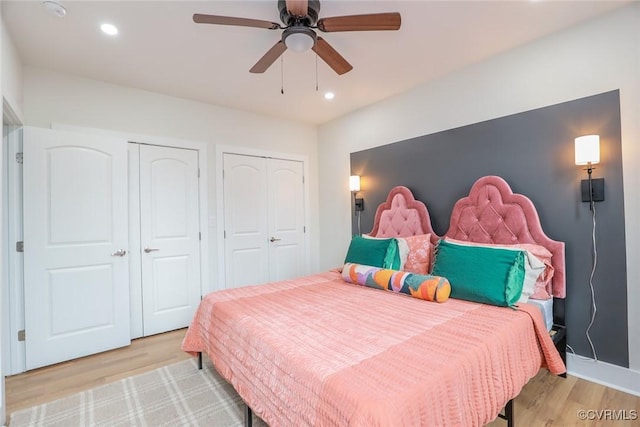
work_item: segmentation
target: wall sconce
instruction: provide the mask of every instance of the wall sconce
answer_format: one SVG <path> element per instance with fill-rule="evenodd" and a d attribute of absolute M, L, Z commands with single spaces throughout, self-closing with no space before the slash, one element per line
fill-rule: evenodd
<path fill-rule="evenodd" d="M 355 212 L 360 212 L 364 210 L 364 203 L 362 198 L 357 198 L 357 194 L 360 190 L 360 175 L 351 175 L 349 181 L 349 187 L 351 192 L 353 193 L 354 199 Z"/>
<path fill-rule="evenodd" d="M 354 207 L 355 215 L 357 218 L 357 223 L 358 235 L 361 235 L 361 213 L 364 209 L 364 203 L 362 198 L 358 198 L 356 193 L 360 191 L 360 175 L 351 175 L 349 179 L 349 188 L 353 195 L 354 199 Z"/>
<path fill-rule="evenodd" d="M 593 164 L 600 163 L 600 139 L 599 135 L 586 135 L 575 138 L 575 165 L 587 165 L 588 180 L 581 180 L 582 202 L 589 202 L 590 209 L 592 213 L 592 231 L 591 235 L 592 243 L 592 264 L 591 273 L 589 277 L 589 285 L 591 292 L 591 316 L 590 321 L 586 329 L 585 334 L 590 345 L 594 359 L 598 360 L 596 350 L 590 335 L 590 331 L 595 321 L 597 309 L 593 281 L 597 266 L 596 224 L 596 212 L 594 202 L 604 201 L 604 178 L 592 179 Z"/>
<path fill-rule="evenodd" d="M 581 180 L 582 202 L 590 202 L 590 209 L 593 209 L 594 202 L 604 201 L 604 178 L 592 179 L 592 170 L 595 169 L 592 165 L 600 162 L 600 139 L 599 135 L 587 135 L 575 138 L 575 165 L 587 165 L 588 180 Z"/>

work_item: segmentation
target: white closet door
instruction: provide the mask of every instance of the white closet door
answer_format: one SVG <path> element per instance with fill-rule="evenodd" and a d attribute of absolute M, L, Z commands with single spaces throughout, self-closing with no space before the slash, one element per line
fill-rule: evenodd
<path fill-rule="evenodd" d="M 188 326 L 200 301 L 200 267 L 198 177 L 198 152 L 193 150 L 145 145 L 140 145 L 140 215 L 143 315 L 145 336 Z"/>
<path fill-rule="evenodd" d="M 25 292 L 26 368 L 32 369 L 130 344 L 127 240 L 127 142 L 116 138 L 78 134 L 70 132 L 24 127 L 24 270 Z"/>
<path fill-rule="evenodd" d="M 224 153 L 224 176 L 223 174 L 225 233 L 225 288 L 232 288 L 252 284 L 259 284 L 269 281 L 269 241 L 266 168 L 266 162 L 264 158 L 231 154 Z"/>
<path fill-rule="evenodd" d="M 274 281 L 289 279 L 304 275 L 305 271 L 304 224 L 304 195 L 303 166 L 302 162 L 276 159 L 268 159 L 267 166 L 269 227 L 270 233 L 269 280 Z"/>
<path fill-rule="evenodd" d="M 276 159 L 224 153 L 224 186 L 225 256 L 225 287 L 229 288 L 294 278 L 305 274 L 304 201 L 303 163 L 298 161 Z"/>

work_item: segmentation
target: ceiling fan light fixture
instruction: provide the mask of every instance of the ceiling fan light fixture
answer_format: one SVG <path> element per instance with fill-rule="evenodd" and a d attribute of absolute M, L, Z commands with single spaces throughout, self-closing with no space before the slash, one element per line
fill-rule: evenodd
<path fill-rule="evenodd" d="M 315 32 L 306 27 L 293 27 L 285 30 L 283 34 L 283 40 L 287 48 L 295 52 L 302 53 L 307 51 L 315 45 L 316 39 Z"/>

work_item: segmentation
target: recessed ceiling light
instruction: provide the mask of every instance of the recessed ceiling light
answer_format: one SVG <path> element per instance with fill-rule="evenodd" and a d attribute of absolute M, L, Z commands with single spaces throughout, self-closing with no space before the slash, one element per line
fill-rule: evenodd
<path fill-rule="evenodd" d="M 324 98 L 328 100 L 330 100 L 334 98 L 335 96 L 336 95 L 332 92 L 327 92 L 324 94 Z"/>
<path fill-rule="evenodd" d="M 64 6 L 60 3 L 56 1 L 50 0 L 45 0 L 47 1 L 43 1 L 43 6 L 51 13 L 61 18 L 66 16 L 67 12 Z"/>
<path fill-rule="evenodd" d="M 113 25 L 108 23 L 103 23 L 100 27 L 103 32 L 108 35 L 113 36 L 117 35 L 118 31 L 117 27 Z"/>

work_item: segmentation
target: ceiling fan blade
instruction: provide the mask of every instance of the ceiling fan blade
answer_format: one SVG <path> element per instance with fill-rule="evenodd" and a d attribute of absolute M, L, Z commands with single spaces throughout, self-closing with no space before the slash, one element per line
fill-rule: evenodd
<path fill-rule="evenodd" d="M 286 0 L 286 6 L 288 11 L 291 15 L 300 17 L 304 17 L 308 15 L 308 0 Z"/>
<path fill-rule="evenodd" d="M 400 13 L 396 12 L 386 13 L 359 15 L 343 16 L 323 18 L 317 21 L 317 28 L 324 32 L 359 31 L 399 30 L 401 23 L 401 18 Z"/>
<path fill-rule="evenodd" d="M 251 73 L 264 73 L 287 49 L 285 44 L 281 39 L 268 51 L 265 54 L 250 70 Z"/>
<path fill-rule="evenodd" d="M 349 71 L 353 68 L 346 60 L 321 37 L 317 37 L 316 43 L 312 50 L 325 62 L 338 74 L 341 75 Z"/>
<path fill-rule="evenodd" d="M 283 29 L 278 23 L 267 21 L 253 19 L 222 16 L 202 14 L 193 14 L 193 22 L 198 23 L 239 26 L 248 27 L 262 28 L 274 30 L 275 29 Z"/>

